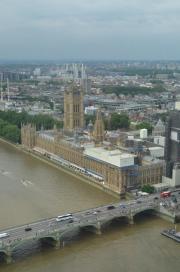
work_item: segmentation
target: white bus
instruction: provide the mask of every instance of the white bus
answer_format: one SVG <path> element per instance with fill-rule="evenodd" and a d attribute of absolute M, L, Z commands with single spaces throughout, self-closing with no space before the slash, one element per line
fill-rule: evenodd
<path fill-rule="evenodd" d="M 56 221 L 64 221 L 65 220 L 72 219 L 72 217 L 73 217 L 71 213 L 70 213 L 68 214 L 67 214 L 59 216 L 56 217 Z"/>
<path fill-rule="evenodd" d="M 3 238 L 8 237 L 10 235 L 7 233 L 0 233 L 0 239 Z"/>

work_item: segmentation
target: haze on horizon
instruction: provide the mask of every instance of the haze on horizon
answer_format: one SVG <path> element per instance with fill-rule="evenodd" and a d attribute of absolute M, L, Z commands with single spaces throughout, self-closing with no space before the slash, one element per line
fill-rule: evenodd
<path fill-rule="evenodd" d="M 172 59 L 176 60 L 180 59 L 180 37 L 179 33 L 180 25 L 180 1 L 176 0 L 150 0 L 90 0 L 38 0 L 34 1 L 30 0 L 0 0 L 0 59 L 15 60 L 37 60 L 86 59 L 90 60 L 133 59 L 144 59 L 149 60 L 160 59 L 165 60 Z"/>

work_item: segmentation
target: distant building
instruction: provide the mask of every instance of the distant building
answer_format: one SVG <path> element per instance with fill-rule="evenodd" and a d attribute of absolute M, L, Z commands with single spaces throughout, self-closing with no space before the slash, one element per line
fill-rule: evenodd
<path fill-rule="evenodd" d="M 159 118 L 159 120 L 155 126 L 152 132 L 152 136 L 164 136 L 165 134 L 165 126 L 161 120 Z"/>
<path fill-rule="evenodd" d="M 163 80 L 169 79 L 168 78 L 168 76 L 170 75 L 166 74 L 157 74 L 156 77 L 156 79 Z"/>
<path fill-rule="evenodd" d="M 34 76 L 40 76 L 41 74 L 41 69 L 39 68 L 35 68 L 33 72 Z"/>
<path fill-rule="evenodd" d="M 163 136 L 154 136 L 154 142 L 156 145 L 163 146 L 164 148 L 165 144 L 165 137 Z"/>
<path fill-rule="evenodd" d="M 98 108 L 93 106 L 87 106 L 89 107 L 85 107 L 85 114 L 90 115 L 95 115 L 96 113 Z"/>
<path fill-rule="evenodd" d="M 148 137 L 148 133 L 147 129 L 143 128 L 145 129 L 141 129 L 140 132 L 140 138 L 142 139 L 146 139 Z"/>
<path fill-rule="evenodd" d="M 180 110 L 180 101 L 176 101 L 175 104 L 175 108 L 176 110 Z"/>
<path fill-rule="evenodd" d="M 171 113 L 167 123 L 166 130 L 166 135 L 165 150 L 166 170 L 166 176 L 171 178 L 173 169 L 175 163 L 180 162 L 180 111 L 173 111 L 175 112 Z"/>

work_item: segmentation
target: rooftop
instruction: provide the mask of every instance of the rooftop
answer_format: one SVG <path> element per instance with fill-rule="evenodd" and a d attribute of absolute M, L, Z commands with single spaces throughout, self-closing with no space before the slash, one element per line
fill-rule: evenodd
<path fill-rule="evenodd" d="M 86 146 L 85 147 L 84 154 L 88 156 L 92 157 L 97 160 L 109 163 L 110 164 L 119 167 L 124 167 L 134 165 L 134 159 L 136 156 L 134 155 L 122 152 L 119 150 L 118 149 L 114 150 L 107 150 L 102 147 Z"/>

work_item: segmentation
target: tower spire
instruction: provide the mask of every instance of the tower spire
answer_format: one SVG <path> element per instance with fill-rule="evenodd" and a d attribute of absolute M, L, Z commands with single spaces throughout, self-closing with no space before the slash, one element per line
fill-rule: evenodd
<path fill-rule="evenodd" d="M 94 127 L 94 137 L 95 143 L 97 143 L 98 144 L 103 142 L 104 138 L 104 124 L 101 111 L 99 108 L 97 111 L 95 124 Z"/>

